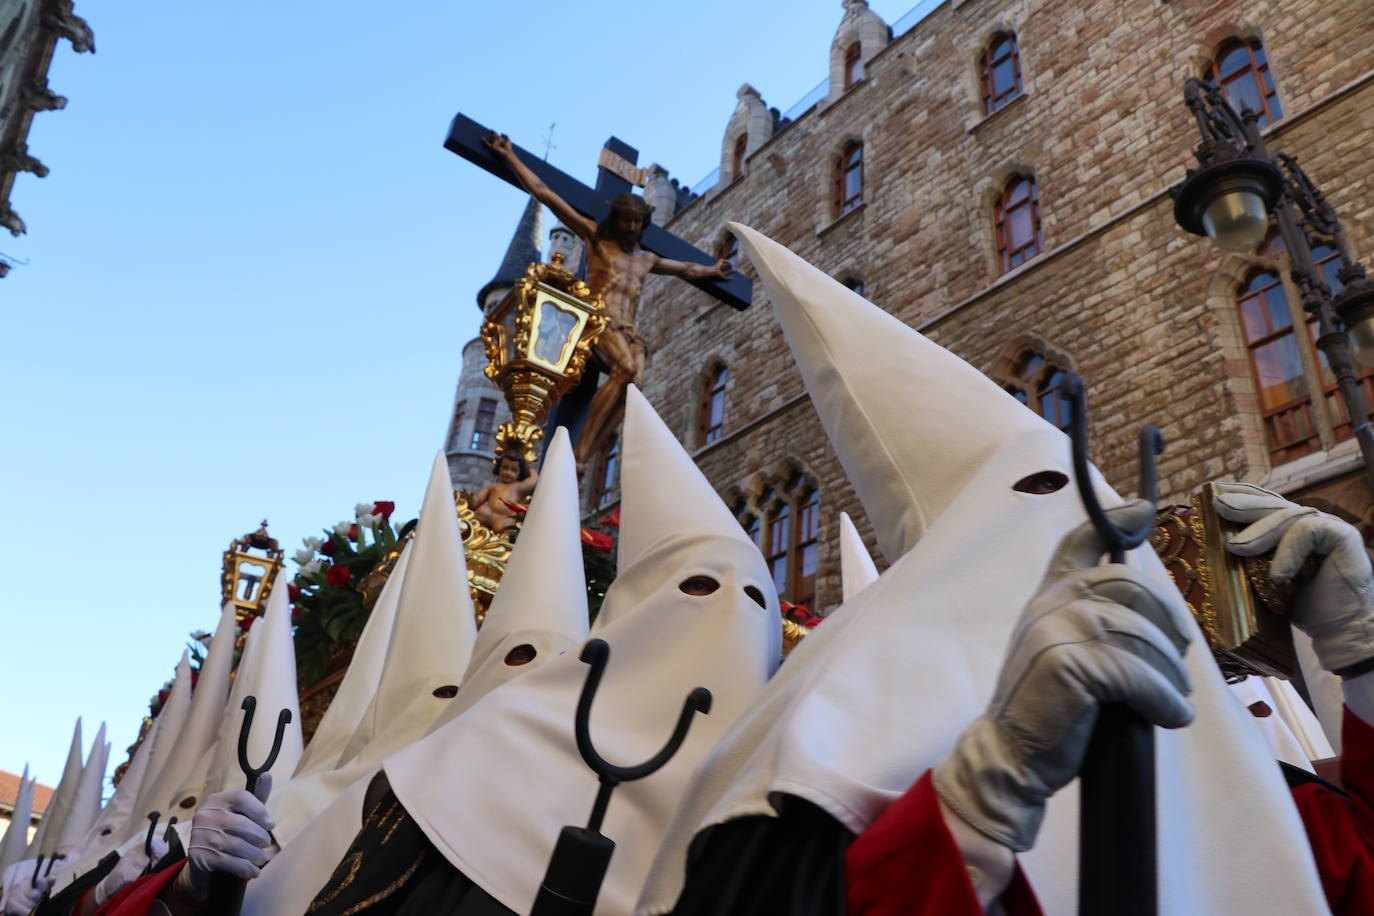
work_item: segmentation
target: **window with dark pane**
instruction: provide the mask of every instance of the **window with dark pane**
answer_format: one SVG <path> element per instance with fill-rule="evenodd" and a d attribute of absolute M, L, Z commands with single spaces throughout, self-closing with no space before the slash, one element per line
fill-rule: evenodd
<path fill-rule="evenodd" d="M 848 89 L 855 85 L 861 78 L 862 74 L 861 47 L 860 43 L 856 41 L 847 48 L 844 63 L 844 73 L 843 88 Z"/>
<path fill-rule="evenodd" d="M 748 140 L 747 134 L 741 134 L 736 140 L 733 149 L 731 178 L 739 177 L 743 172 Z"/>
<path fill-rule="evenodd" d="M 1068 367 L 1057 363 L 1035 347 L 1023 347 L 1011 363 L 1011 373 L 1001 375 L 1001 387 L 1015 398 L 1059 428 L 1067 431 L 1072 422 L 1072 409 L 1063 392 L 1063 384 Z"/>
<path fill-rule="evenodd" d="M 461 426 L 464 419 L 466 408 L 466 401 L 459 401 L 455 407 L 453 419 L 448 442 L 448 450 L 458 450 L 461 446 L 460 438 L 461 432 Z"/>
<path fill-rule="evenodd" d="M 738 241 L 733 234 L 727 234 L 726 236 L 717 247 L 717 258 L 727 260 L 733 269 L 738 267 L 739 249 Z"/>
<path fill-rule="evenodd" d="M 817 490 L 807 488 L 798 499 L 796 522 L 796 544 L 792 555 L 791 602 L 814 608 L 816 574 L 818 566 L 819 500 Z"/>
<path fill-rule="evenodd" d="M 1306 318 L 1310 340 L 1316 354 L 1324 397 L 1334 436 L 1337 441 L 1349 438 L 1354 434 L 1345 404 L 1338 391 L 1338 384 L 1325 354 L 1316 345 L 1320 330 L 1316 316 L 1310 315 Z M 1345 264 L 1338 251 L 1330 245 L 1323 244 L 1312 247 L 1312 257 L 1315 269 L 1334 296 L 1343 286 L 1339 281 L 1338 272 Z M 1351 352 L 1356 381 L 1368 405 L 1374 407 L 1374 354 L 1355 345 Z M 1374 409 L 1369 416 L 1374 419 Z"/>
<path fill-rule="evenodd" d="M 1320 448 L 1320 438 L 1313 421 L 1311 395 L 1304 369 L 1298 336 L 1293 332 L 1292 315 L 1280 275 L 1276 270 L 1257 268 L 1250 272 L 1236 296 L 1271 458 L 1276 465 Z"/>
<path fill-rule="evenodd" d="M 865 295 L 865 285 L 863 280 L 855 277 L 851 277 L 842 281 L 843 285 L 861 296 Z"/>
<path fill-rule="evenodd" d="M 595 476 L 595 503 L 598 508 L 604 507 L 613 501 L 620 455 L 620 443 L 618 435 L 612 435 L 600 455 Z"/>
<path fill-rule="evenodd" d="M 494 399 L 481 398 L 479 402 L 472 434 L 470 441 L 470 449 L 480 451 L 490 451 L 493 446 L 493 438 L 497 403 Z"/>
<path fill-rule="evenodd" d="M 1219 86 L 1229 103 L 1238 113 L 1247 108 L 1259 114 L 1258 123 L 1262 127 L 1284 116 L 1276 91 L 1275 84 L 1263 46 L 1258 40 L 1246 41 L 1234 40 L 1222 46 L 1214 58 L 1207 77 L 1213 86 Z"/>
<path fill-rule="evenodd" d="M 1021 71 L 1016 38 L 1011 34 L 999 34 L 993 38 L 981 59 L 982 89 L 985 114 L 992 114 L 1022 93 Z"/>
<path fill-rule="evenodd" d="M 1041 252 L 1043 240 L 1038 203 L 1038 193 L 1034 179 L 1026 176 L 1012 176 L 997 202 L 995 216 L 998 253 L 1003 272 L 1013 269 Z"/>
<path fill-rule="evenodd" d="M 791 507 L 787 502 L 779 501 L 774 506 L 768 518 L 766 560 L 776 591 L 780 596 L 786 593 L 788 586 L 788 567 L 789 549 L 791 545 Z"/>
<path fill-rule="evenodd" d="M 721 364 L 708 377 L 703 386 L 699 425 L 700 440 L 703 445 L 711 443 L 720 438 L 723 433 L 724 419 L 725 393 L 727 377 L 727 368 Z"/>
<path fill-rule="evenodd" d="M 836 217 L 849 213 L 863 203 L 863 145 L 857 141 L 847 145 L 835 165 L 834 186 L 833 190 L 835 213 Z"/>

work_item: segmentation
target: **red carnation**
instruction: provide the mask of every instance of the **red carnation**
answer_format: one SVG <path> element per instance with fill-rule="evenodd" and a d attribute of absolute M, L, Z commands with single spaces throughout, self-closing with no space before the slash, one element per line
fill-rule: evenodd
<path fill-rule="evenodd" d="M 326 581 L 330 584 L 338 586 L 344 586 L 349 582 L 351 575 L 347 568 L 337 564 L 330 567 L 326 575 Z"/>
<path fill-rule="evenodd" d="M 240 629 L 246 631 L 250 629 L 256 619 L 256 617 L 252 615 L 248 615 L 238 620 L 238 625 Z"/>
<path fill-rule="evenodd" d="M 163 689 L 157 694 L 157 703 L 161 705 L 165 703 L 169 695 L 169 690 Z"/>
<path fill-rule="evenodd" d="M 374 507 L 373 514 L 379 515 L 384 519 L 389 519 L 395 509 L 395 505 L 394 501 L 377 501 L 373 503 Z"/>
<path fill-rule="evenodd" d="M 355 523 L 350 526 L 348 538 L 351 540 L 358 540 L 358 525 Z"/>
<path fill-rule="evenodd" d="M 581 539 L 584 544 L 600 550 L 608 552 L 612 550 L 614 546 L 614 541 L 610 536 L 603 533 L 591 531 L 585 527 L 581 529 Z"/>
<path fill-rule="evenodd" d="M 197 685 L 199 676 L 199 671 L 195 670 L 191 670 L 191 685 L 193 689 Z"/>
<path fill-rule="evenodd" d="M 288 584 L 287 591 L 288 589 L 288 598 L 293 603 L 298 600 L 301 594 L 301 589 L 293 584 Z"/>
<path fill-rule="evenodd" d="M 805 621 L 804 625 L 809 628 L 813 628 L 817 626 L 822 622 L 823 618 L 819 617 L 813 617 Z"/>
<path fill-rule="evenodd" d="M 292 608 L 292 620 L 298 617 L 304 612 L 300 608 Z"/>
<path fill-rule="evenodd" d="M 618 504 L 614 511 L 601 520 L 600 524 L 609 527 L 618 527 L 620 523 L 620 516 L 621 508 Z"/>
<path fill-rule="evenodd" d="M 337 544 L 331 537 L 319 548 L 319 552 L 326 556 L 333 556 L 336 552 L 337 548 Z"/>

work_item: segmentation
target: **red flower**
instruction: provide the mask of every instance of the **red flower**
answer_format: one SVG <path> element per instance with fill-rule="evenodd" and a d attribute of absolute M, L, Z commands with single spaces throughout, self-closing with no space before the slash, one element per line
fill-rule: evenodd
<path fill-rule="evenodd" d="M 395 505 L 394 501 L 374 501 L 374 514 L 378 514 L 384 519 L 389 519 L 395 509 Z"/>
<path fill-rule="evenodd" d="M 336 564 L 330 567 L 326 575 L 326 581 L 330 584 L 338 586 L 344 586 L 349 582 L 351 575 L 347 568 Z"/>
<path fill-rule="evenodd" d="M 621 506 L 617 505 L 613 512 L 601 520 L 600 524 L 609 527 L 618 527 L 620 523 Z"/>
<path fill-rule="evenodd" d="M 288 584 L 288 598 L 293 603 L 298 600 L 301 594 L 301 589 L 293 584 Z"/>
<path fill-rule="evenodd" d="M 190 674 L 191 678 L 191 685 L 193 689 L 197 685 L 199 677 L 199 671 L 193 669 Z"/>
<path fill-rule="evenodd" d="M 301 608 L 292 608 L 292 619 L 299 617 L 303 612 Z"/>
<path fill-rule="evenodd" d="M 256 619 L 256 617 L 252 615 L 248 615 L 238 620 L 238 625 L 240 629 L 246 631 L 250 629 Z"/>
<path fill-rule="evenodd" d="M 326 556 L 332 556 L 336 553 L 337 545 L 331 536 L 325 542 L 319 549 L 320 553 Z"/>
<path fill-rule="evenodd" d="M 506 507 L 516 514 L 522 515 L 526 514 L 528 508 L 527 504 L 523 504 L 512 502 L 502 499 L 502 501 Z"/>
<path fill-rule="evenodd" d="M 581 529 L 581 537 L 582 543 L 597 549 L 608 552 L 612 550 L 614 546 L 614 540 L 608 535 L 603 533 L 591 531 L 585 527 Z"/>
<path fill-rule="evenodd" d="M 358 537 L 358 525 L 355 523 L 350 526 L 349 533 L 349 539 L 357 541 Z"/>
<path fill-rule="evenodd" d="M 804 626 L 809 628 L 813 628 L 817 626 L 822 622 L 823 618 L 819 617 L 813 617 L 807 620 L 806 619 Z"/>

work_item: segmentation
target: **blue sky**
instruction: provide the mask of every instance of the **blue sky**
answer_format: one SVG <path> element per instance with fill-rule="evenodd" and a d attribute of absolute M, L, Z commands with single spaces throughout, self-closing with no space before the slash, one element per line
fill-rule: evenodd
<path fill-rule="evenodd" d="M 85 716 L 88 739 L 105 719 L 120 763 L 152 695 L 171 674 L 189 632 L 216 622 L 221 551 L 265 516 L 288 552 L 368 499 L 393 499 L 400 519 L 413 517 L 446 426 L 463 343 L 476 334 L 475 291 L 494 273 L 524 202 L 521 193 L 441 149 L 448 122 L 458 110 L 538 151 L 554 121 L 552 163 L 590 183 L 604 139 L 614 133 L 691 185 L 718 164 L 721 137 L 741 82 L 752 82 L 770 105 L 785 109 L 823 78 L 840 2 L 554 3 L 428 3 L 391 7 L 345 2 L 103 5 L 77 0 L 96 35 L 97 54 L 79 56 L 60 44 L 50 74 L 51 87 L 71 99 L 65 111 L 37 114 L 28 148 L 52 170 L 48 178 L 18 177 L 11 202 L 29 226 L 23 238 L 0 234 L 0 253 L 25 261 L 0 282 L 5 377 L 0 452 L 9 515 L 1 529 L 0 768 L 18 772 L 28 760 L 43 782 L 57 781 L 75 716 Z M 873 0 L 874 11 L 894 22 L 915 0 Z"/>

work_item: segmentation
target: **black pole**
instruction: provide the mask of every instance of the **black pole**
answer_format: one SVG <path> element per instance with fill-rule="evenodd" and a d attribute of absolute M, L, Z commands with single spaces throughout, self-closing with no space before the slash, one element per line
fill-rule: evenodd
<path fill-rule="evenodd" d="M 257 701 L 255 696 L 246 696 L 241 705 L 245 714 L 238 741 L 238 761 L 246 780 L 246 791 L 254 793 L 260 776 L 268 772 L 274 763 L 282 747 L 285 729 L 292 719 L 291 710 L 283 708 L 279 714 L 272 748 L 265 761 L 259 766 L 252 766 L 248 759 L 248 744 Z M 247 881 L 223 872 L 211 872 L 205 912 L 211 916 L 238 916 L 242 907 Z"/>
<path fill-rule="evenodd" d="M 1102 705 L 1080 769 L 1080 815 L 1079 916 L 1154 916 L 1157 912 L 1157 858 L 1154 735 L 1152 726 L 1122 704 Z M 1094 492 L 1087 452 L 1086 397 L 1081 379 L 1070 372 L 1062 388 L 1072 407 L 1072 461 L 1077 486 L 1087 513 L 1103 539 L 1113 563 L 1123 563 L 1126 551 L 1142 544 L 1153 526 L 1153 517 L 1139 531 L 1122 531 L 1108 518 Z M 1140 497 L 1153 502 L 1156 498 L 1154 458 L 1164 447 L 1158 429 L 1147 425 L 1140 436 Z"/>

